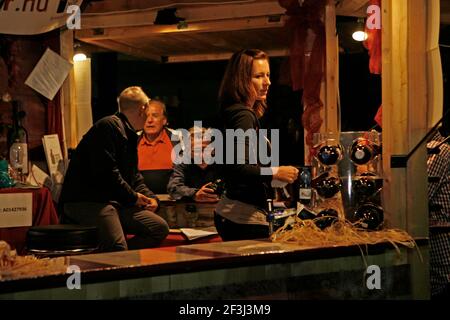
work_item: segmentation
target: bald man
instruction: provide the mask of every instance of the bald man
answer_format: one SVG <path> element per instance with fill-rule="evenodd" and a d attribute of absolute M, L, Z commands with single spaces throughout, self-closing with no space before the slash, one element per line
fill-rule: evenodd
<path fill-rule="evenodd" d="M 99 230 L 100 244 L 101 251 L 115 251 L 153 247 L 157 246 L 168 234 L 169 228 L 166 222 L 154 212 L 158 209 L 159 203 L 157 198 L 145 184 L 142 176 L 137 167 L 137 152 L 138 136 L 135 130 L 141 130 L 144 125 L 150 100 L 143 90 L 135 86 L 124 89 L 118 98 L 119 111 L 113 115 L 102 118 L 86 133 L 78 145 L 70 162 L 63 186 L 60 202 L 63 204 L 64 213 L 61 221 L 79 224 L 97 226 Z M 125 233 L 136 235 L 127 242 Z"/>

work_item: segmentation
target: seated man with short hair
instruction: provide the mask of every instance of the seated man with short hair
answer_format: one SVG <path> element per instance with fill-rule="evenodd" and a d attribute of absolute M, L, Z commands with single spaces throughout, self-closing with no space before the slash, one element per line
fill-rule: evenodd
<path fill-rule="evenodd" d="M 209 203 L 214 203 L 218 202 L 220 196 L 217 191 L 212 189 L 211 183 L 220 178 L 220 172 L 218 166 L 214 164 L 208 165 L 204 160 L 203 150 L 210 144 L 210 139 L 206 128 L 192 128 L 189 130 L 190 136 L 190 147 L 186 146 L 185 152 L 191 152 L 191 159 L 190 163 L 181 163 L 174 166 L 174 170 L 170 178 L 167 190 L 171 197 L 176 200 L 182 200 Z M 197 159 L 202 160 L 198 163 L 195 163 Z M 202 139 L 200 142 L 196 140 L 197 138 Z"/>
<path fill-rule="evenodd" d="M 146 113 L 147 118 L 145 123 L 143 132 L 138 143 L 138 167 L 144 178 L 145 183 L 151 190 L 157 194 L 165 194 L 167 191 L 167 186 L 172 172 L 173 164 L 171 156 L 173 147 L 178 142 L 171 140 L 173 135 L 178 133 L 173 130 L 166 127 L 168 123 L 166 108 L 163 102 L 158 100 L 151 100 Z"/>

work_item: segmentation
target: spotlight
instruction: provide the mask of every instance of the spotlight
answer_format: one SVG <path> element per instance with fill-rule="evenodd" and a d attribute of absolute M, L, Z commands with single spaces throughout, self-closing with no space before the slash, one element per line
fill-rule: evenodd
<path fill-rule="evenodd" d="M 75 42 L 77 43 L 74 43 L 74 52 L 73 61 L 76 62 L 81 61 L 85 61 L 87 58 L 86 54 L 83 51 L 79 42 Z"/>
<path fill-rule="evenodd" d="M 368 36 L 366 32 L 365 31 L 364 19 L 363 18 L 359 18 L 357 22 L 357 27 L 355 31 L 353 32 L 352 37 L 355 41 L 359 41 L 359 42 L 367 40 Z"/>

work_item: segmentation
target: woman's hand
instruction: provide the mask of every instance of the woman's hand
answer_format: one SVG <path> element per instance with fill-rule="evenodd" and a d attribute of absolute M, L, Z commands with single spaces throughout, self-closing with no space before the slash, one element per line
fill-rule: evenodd
<path fill-rule="evenodd" d="M 294 182 L 297 179 L 299 171 L 298 169 L 292 166 L 282 166 L 278 167 L 273 167 L 273 179 L 276 179 L 290 184 Z"/>

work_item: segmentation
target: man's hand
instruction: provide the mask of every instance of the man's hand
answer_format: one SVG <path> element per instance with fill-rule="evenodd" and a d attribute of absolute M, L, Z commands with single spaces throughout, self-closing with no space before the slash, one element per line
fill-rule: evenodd
<path fill-rule="evenodd" d="M 214 189 L 208 188 L 211 183 L 207 183 L 198 190 L 193 199 L 197 202 L 213 203 L 218 201 L 219 199 L 218 195 L 214 193 Z"/>
<path fill-rule="evenodd" d="M 136 206 L 147 209 L 151 211 L 156 211 L 156 210 L 158 207 L 158 203 L 156 199 L 152 198 L 150 198 L 140 193 L 137 193 L 137 200 L 135 204 Z"/>

